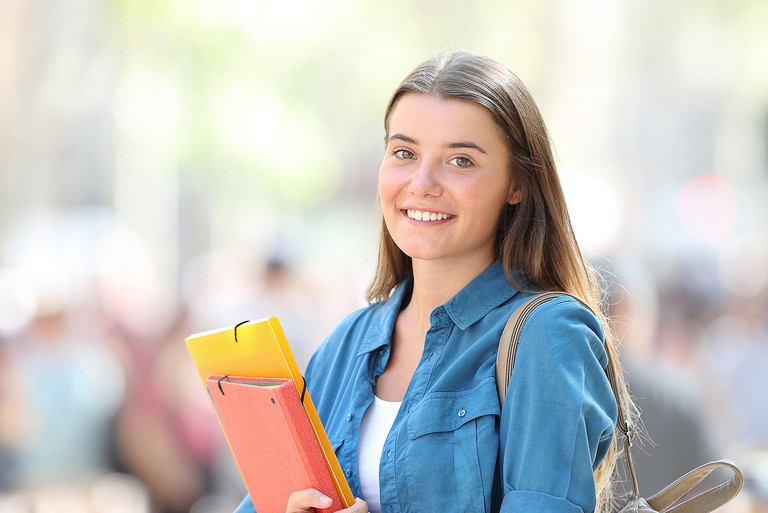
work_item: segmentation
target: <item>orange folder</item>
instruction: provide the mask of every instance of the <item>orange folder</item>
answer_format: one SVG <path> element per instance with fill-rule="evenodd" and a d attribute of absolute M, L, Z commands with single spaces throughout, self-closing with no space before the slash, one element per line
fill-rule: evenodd
<path fill-rule="evenodd" d="M 314 487 L 334 501 L 329 508 L 317 510 L 323 512 L 334 512 L 344 508 L 295 386 L 291 379 L 275 378 L 255 378 L 215 375 L 208 378 L 207 387 L 218 416 L 257 512 L 262 513 L 284 513 L 289 497 L 295 491 Z"/>
<path fill-rule="evenodd" d="M 208 377 L 216 375 L 244 376 L 246 377 L 290 379 L 298 394 L 304 396 L 302 403 L 339 497 L 345 508 L 354 504 L 354 498 L 313 404 L 309 392 L 304 390 L 304 380 L 299 370 L 279 322 L 275 316 L 266 319 L 242 323 L 236 326 L 190 335 L 186 340 L 186 345 L 200 376 L 203 386 L 207 387 Z M 227 440 L 233 450 L 231 442 Z"/>

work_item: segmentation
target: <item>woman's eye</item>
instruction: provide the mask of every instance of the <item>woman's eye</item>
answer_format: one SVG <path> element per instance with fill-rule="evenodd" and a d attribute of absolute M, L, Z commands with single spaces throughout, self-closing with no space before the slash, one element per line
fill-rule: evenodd
<path fill-rule="evenodd" d="M 411 152 L 407 150 L 403 149 L 398 149 L 393 152 L 394 155 L 399 158 L 407 160 L 409 159 L 413 159 L 415 155 Z"/>
<path fill-rule="evenodd" d="M 456 166 L 462 168 L 469 167 L 472 165 L 472 161 L 469 158 L 465 157 L 456 157 L 452 160 Z"/>

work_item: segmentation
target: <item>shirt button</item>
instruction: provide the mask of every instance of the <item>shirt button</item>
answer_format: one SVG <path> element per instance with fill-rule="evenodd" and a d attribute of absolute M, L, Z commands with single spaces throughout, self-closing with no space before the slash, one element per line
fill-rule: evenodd
<path fill-rule="evenodd" d="M 387 458 L 389 458 L 390 454 L 390 450 L 388 449 L 386 453 Z"/>
<path fill-rule="evenodd" d="M 347 421 L 351 421 L 352 419 L 352 414 L 353 413 L 349 412 L 346 417 Z"/>
<path fill-rule="evenodd" d="M 431 360 L 433 356 L 433 353 L 430 353 L 428 357 L 428 361 L 432 361 Z"/>
<path fill-rule="evenodd" d="M 463 409 L 459 410 L 458 415 L 460 418 L 464 417 L 466 413 L 465 409 L 461 408 Z"/>
<path fill-rule="evenodd" d="M 345 468 L 344 471 L 346 477 L 350 477 L 351 476 L 351 472 L 350 468 Z"/>

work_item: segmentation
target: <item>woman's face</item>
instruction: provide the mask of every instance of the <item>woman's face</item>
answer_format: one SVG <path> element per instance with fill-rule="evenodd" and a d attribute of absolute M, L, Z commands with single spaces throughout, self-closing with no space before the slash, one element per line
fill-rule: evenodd
<path fill-rule="evenodd" d="M 379 177 L 379 192 L 387 229 L 400 249 L 414 260 L 442 261 L 465 265 L 478 265 L 482 269 L 494 260 L 495 232 L 504 204 L 520 202 L 520 192 L 509 172 L 509 154 L 502 132 L 487 109 L 477 104 L 409 92 L 400 98 L 390 114 L 386 154 L 381 165 Z"/>

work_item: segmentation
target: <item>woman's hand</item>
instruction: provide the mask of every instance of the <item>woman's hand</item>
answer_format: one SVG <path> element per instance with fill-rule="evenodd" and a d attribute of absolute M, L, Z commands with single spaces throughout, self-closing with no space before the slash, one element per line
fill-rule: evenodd
<path fill-rule="evenodd" d="M 324 509 L 330 507 L 332 503 L 332 499 L 326 496 L 316 489 L 308 489 L 295 492 L 290 496 L 286 510 L 286 513 L 311 513 L 318 509 Z M 368 505 L 361 499 L 357 497 L 355 503 L 349 508 L 340 511 L 337 513 L 368 513 Z"/>

